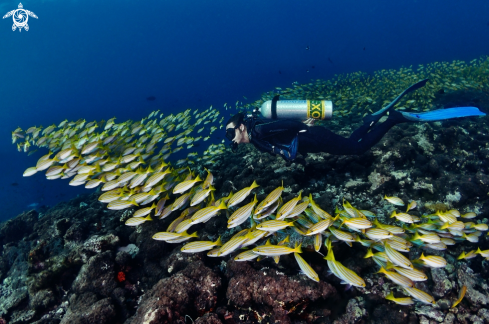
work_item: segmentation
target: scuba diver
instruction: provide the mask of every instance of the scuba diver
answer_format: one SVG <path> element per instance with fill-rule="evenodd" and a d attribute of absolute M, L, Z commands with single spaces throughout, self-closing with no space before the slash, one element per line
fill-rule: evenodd
<path fill-rule="evenodd" d="M 294 161 L 298 152 L 305 158 L 308 153 L 324 152 L 336 155 L 361 155 L 378 143 L 383 136 L 395 125 L 406 122 L 424 122 L 445 120 L 455 118 L 473 116 L 482 116 L 486 114 L 474 107 L 465 107 L 442 109 L 422 113 L 410 112 L 401 112 L 392 108 L 406 94 L 424 86 L 428 80 L 426 79 L 416 83 L 405 90 L 388 105 L 375 113 L 363 117 L 363 125 L 356 129 L 347 139 L 321 126 L 313 126 L 314 119 L 310 118 L 304 122 L 290 119 L 278 120 L 267 122 L 257 117 L 256 110 L 250 115 L 239 113 L 231 117 L 226 124 L 226 138 L 231 141 L 231 148 L 234 152 L 239 144 L 250 143 L 261 151 L 279 155 L 287 161 Z M 277 118 L 277 107 L 278 95 L 271 102 L 272 117 Z M 376 125 L 379 120 L 388 113 L 388 117 L 385 121 Z"/>

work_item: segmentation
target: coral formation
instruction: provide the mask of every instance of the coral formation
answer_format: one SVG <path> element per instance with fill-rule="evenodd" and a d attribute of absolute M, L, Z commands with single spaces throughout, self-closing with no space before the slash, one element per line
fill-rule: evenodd
<path fill-rule="evenodd" d="M 58 205 L 46 211 L 41 219 L 36 211 L 27 212 L 3 224 L 0 230 L 2 249 L 0 260 L 0 317 L 12 323 L 165 323 L 255 323 L 259 322 L 306 323 L 397 323 L 432 322 L 459 323 L 489 321 L 488 264 L 479 257 L 457 259 L 462 253 L 469 253 L 476 245 L 463 240 L 443 251 L 428 250 L 430 255 L 444 256 L 448 263 L 446 267 L 429 269 L 426 273 L 428 280 L 416 283 L 416 287 L 435 295 L 436 305 L 399 306 L 384 298 L 392 290 L 397 297 L 402 293 L 401 288 L 376 272 L 378 267 L 372 258 L 364 259 L 367 248 L 335 243 L 335 256 L 347 268 L 362 276 L 366 287 L 355 287 L 345 291 L 337 278 L 328 274 L 327 262 L 315 253 L 313 239 L 304 241 L 302 256 L 319 277 L 319 283 L 302 274 L 293 254 L 281 256 L 278 264 L 269 258 L 260 261 L 240 262 L 234 260 L 235 254 L 221 258 L 209 258 L 202 252 L 191 254 L 180 252 L 184 243 L 172 244 L 153 240 L 152 235 L 167 230 L 176 216 L 142 223 L 135 228 L 123 224 L 133 216 L 132 210 L 109 210 L 98 201 L 101 191 Z M 205 175 L 204 162 L 214 176 L 215 197 L 221 198 L 248 186 L 255 180 L 261 187 L 256 189 L 257 201 L 263 201 L 270 192 L 283 184 L 283 202 L 289 202 L 302 191 L 302 196 L 310 195 L 322 209 L 332 212 L 346 199 L 359 209 L 375 212 L 378 222 L 387 223 L 394 207 L 383 199 L 385 194 L 416 201 L 419 209 L 412 214 L 418 217 L 452 209 L 477 212 L 473 225 L 487 223 L 489 183 L 488 147 L 489 131 L 487 120 L 471 118 L 427 125 L 405 124 L 394 127 L 373 150 L 360 156 L 334 156 L 322 153 L 309 155 L 303 164 L 287 163 L 269 154 L 260 153 L 251 147 L 242 147 L 234 154 L 217 146 L 207 151 L 208 158 L 186 160 L 178 165 L 189 163 L 196 172 Z M 321 91 L 335 93 L 339 114 L 352 121 L 352 125 L 344 125 L 344 121 L 332 121 L 328 127 L 347 136 L 355 126 L 354 122 L 367 111 L 381 105 L 380 97 L 385 98 L 424 74 L 403 68 L 398 74 L 405 76 L 392 82 L 394 72 L 384 71 L 371 78 L 356 74 L 319 84 Z M 475 103 L 483 110 L 489 110 L 489 97 L 481 89 L 486 89 L 487 60 L 482 59 L 470 64 L 436 64 L 423 68 L 436 79 L 432 87 L 419 94 L 420 109 Z M 202 240 L 226 242 L 244 226 L 227 230 L 225 212 L 203 224 L 193 225 Z M 318 95 L 314 83 L 284 95 L 296 97 Z M 409 255 L 411 260 L 428 253 L 423 247 L 412 247 Z M 465 298 L 454 308 L 450 308 L 463 286 L 467 287 Z M 483 251 L 489 248 L 485 234 L 477 244 Z M 118 131 L 138 129 L 143 123 L 132 123 Z M 286 233 L 278 233 L 273 242 L 285 239 Z M 292 243 L 302 237 L 298 234 L 292 234 Z M 447 77 L 448 69 L 459 72 Z M 411 110 L 413 103 L 401 102 Z M 179 122 L 189 123 L 185 116 Z M 359 95 L 350 99 L 350 93 Z"/>

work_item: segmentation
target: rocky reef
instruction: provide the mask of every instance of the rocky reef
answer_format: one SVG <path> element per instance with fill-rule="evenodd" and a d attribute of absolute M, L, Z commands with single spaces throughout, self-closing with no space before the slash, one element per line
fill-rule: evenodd
<path fill-rule="evenodd" d="M 383 298 L 392 289 L 397 295 L 399 288 L 377 273 L 378 268 L 372 260 L 364 258 L 366 249 L 354 244 L 352 248 L 342 244 L 335 253 L 343 264 L 363 277 L 367 287 L 346 289 L 337 278 L 329 275 L 326 261 L 305 246 L 303 256 L 320 277 L 316 283 L 300 273 L 293 256 L 282 256 L 278 265 L 268 258 L 258 262 L 235 262 L 233 254 L 223 258 L 210 258 L 205 253 L 187 254 L 180 251 L 183 244 L 172 244 L 153 240 L 151 235 L 166 229 L 174 217 L 147 222 L 137 227 L 124 226 L 131 210 L 113 211 L 97 200 L 101 193 L 94 192 L 60 204 L 41 213 L 34 211 L 25 212 L 1 225 L 0 232 L 1 251 L 0 264 L 0 322 L 17 323 L 360 323 L 489 323 L 489 262 L 479 257 L 467 260 L 456 260 L 461 252 L 475 249 L 472 243 L 457 244 L 445 251 L 430 252 L 445 257 L 449 263 L 446 268 L 427 271 L 429 280 L 417 284 L 436 298 L 436 307 L 417 303 L 413 306 L 399 306 Z M 215 176 L 216 198 L 250 185 L 255 180 L 262 186 L 256 190 L 259 201 L 284 181 L 283 201 L 288 201 L 302 189 L 305 196 L 310 193 L 322 208 L 332 213 L 344 197 L 358 208 L 374 211 L 381 222 L 385 222 L 393 207 L 382 199 L 385 194 L 418 201 L 417 215 L 455 207 L 462 212 L 473 211 L 478 215 L 474 221 L 486 223 L 489 210 L 489 128 L 486 117 L 425 124 L 409 123 L 396 126 L 370 151 L 360 156 L 334 156 L 326 154 L 309 154 L 303 163 L 287 163 L 278 157 L 258 152 L 251 146 L 244 146 L 235 154 L 229 152 L 217 157 L 210 169 Z M 201 239 L 228 238 L 240 229 L 227 230 L 227 217 L 223 214 L 195 227 Z M 466 95 L 447 99 L 456 106 L 473 99 L 484 112 L 489 110 L 488 94 Z M 333 121 L 327 126 L 346 137 L 357 125 L 342 126 Z M 454 308 L 450 308 L 464 284 L 467 288 L 465 299 Z M 489 239 L 484 234 L 477 245 L 483 250 L 489 248 Z M 414 256 L 421 255 L 421 249 L 414 249 Z"/>

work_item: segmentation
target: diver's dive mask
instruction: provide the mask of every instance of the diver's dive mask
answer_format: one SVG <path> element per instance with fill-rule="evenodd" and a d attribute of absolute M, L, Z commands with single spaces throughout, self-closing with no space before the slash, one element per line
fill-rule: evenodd
<path fill-rule="evenodd" d="M 236 152 L 238 145 L 238 143 L 232 141 L 235 138 L 236 134 L 235 130 L 239 128 L 241 125 L 240 123 L 238 126 L 232 127 L 226 129 L 226 138 L 230 140 L 231 141 L 230 145 L 230 147 L 233 153 Z"/>
<path fill-rule="evenodd" d="M 226 138 L 230 140 L 231 142 L 234 138 L 236 133 L 235 134 L 235 129 L 236 129 L 240 126 L 236 126 L 238 127 L 230 128 L 226 129 Z"/>

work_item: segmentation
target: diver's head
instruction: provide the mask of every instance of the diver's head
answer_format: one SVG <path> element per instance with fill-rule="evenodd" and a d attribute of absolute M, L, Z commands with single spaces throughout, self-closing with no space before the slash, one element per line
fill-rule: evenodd
<path fill-rule="evenodd" d="M 245 143 L 249 143 L 249 139 L 246 127 L 244 123 L 244 119 L 245 115 L 242 113 L 238 113 L 230 118 L 226 123 L 226 138 L 232 142 L 232 149 L 236 148 L 238 144 Z"/>

